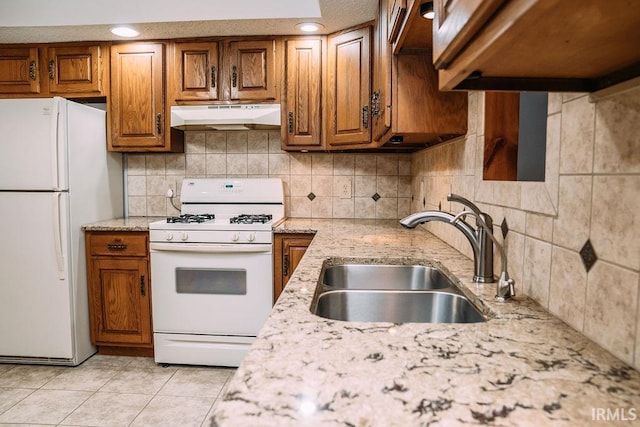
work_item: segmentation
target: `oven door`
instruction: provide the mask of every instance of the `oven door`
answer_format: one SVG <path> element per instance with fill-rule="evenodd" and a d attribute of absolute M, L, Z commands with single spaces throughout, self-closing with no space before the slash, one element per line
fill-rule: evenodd
<path fill-rule="evenodd" d="M 243 336 L 255 337 L 271 311 L 273 287 L 272 244 L 237 245 L 151 243 L 152 295 L 153 324 L 155 333 Z"/>

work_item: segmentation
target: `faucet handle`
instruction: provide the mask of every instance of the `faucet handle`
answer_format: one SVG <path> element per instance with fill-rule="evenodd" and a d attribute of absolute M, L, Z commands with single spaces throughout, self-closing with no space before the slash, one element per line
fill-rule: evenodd
<path fill-rule="evenodd" d="M 448 201 L 459 203 L 469 208 L 472 212 L 476 214 L 476 217 L 481 217 L 484 221 L 489 227 L 490 230 L 493 226 L 493 220 L 490 215 L 481 211 L 474 203 L 467 199 L 461 196 L 457 195 L 453 193 L 448 193 L 447 198 Z"/>

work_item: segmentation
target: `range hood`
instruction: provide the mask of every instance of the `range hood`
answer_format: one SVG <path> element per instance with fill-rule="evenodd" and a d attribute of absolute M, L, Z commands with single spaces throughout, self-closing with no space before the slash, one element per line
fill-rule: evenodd
<path fill-rule="evenodd" d="M 280 104 L 236 104 L 232 105 L 205 105 L 171 106 L 171 127 L 182 130 L 241 130 L 280 127 L 281 123 L 280 111 Z"/>

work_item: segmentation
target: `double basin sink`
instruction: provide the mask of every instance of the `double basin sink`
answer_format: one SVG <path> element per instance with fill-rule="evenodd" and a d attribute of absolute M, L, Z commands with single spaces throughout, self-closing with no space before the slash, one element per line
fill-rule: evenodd
<path fill-rule="evenodd" d="M 411 322 L 432 323 L 464 323 L 485 322 L 487 318 L 478 307 L 467 298 L 442 269 L 434 265 L 404 264 L 372 264 L 350 260 L 345 261 L 328 259 L 324 263 L 310 308 L 312 313 L 324 318 L 346 321 L 403 323 Z"/>

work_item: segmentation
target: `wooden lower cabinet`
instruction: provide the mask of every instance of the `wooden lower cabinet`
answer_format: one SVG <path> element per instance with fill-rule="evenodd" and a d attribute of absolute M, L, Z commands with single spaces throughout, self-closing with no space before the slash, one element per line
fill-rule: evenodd
<path fill-rule="evenodd" d="M 282 292 L 292 274 L 298 265 L 315 234 L 303 233 L 276 233 L 274 237 L 274 297 L 273 302 L 275 303 Z"/>
<path fill-rule="evenodd" d="M 148 232 L 87 232 L 86 236 L 89 304 L 92 343 L 98 347 L 101 354 L 111 354 L 153 356 L 153 336 L 151 312 L 151 290 L 149 277 Z"/>

